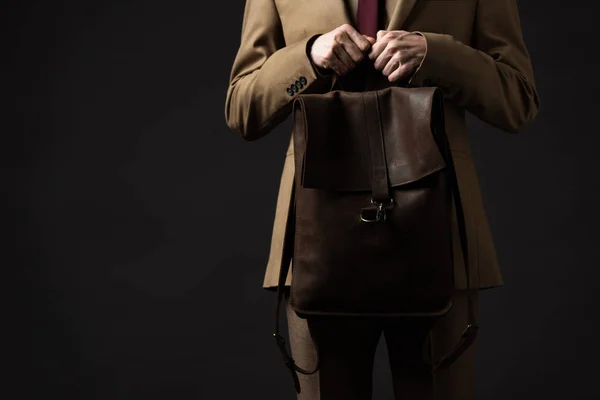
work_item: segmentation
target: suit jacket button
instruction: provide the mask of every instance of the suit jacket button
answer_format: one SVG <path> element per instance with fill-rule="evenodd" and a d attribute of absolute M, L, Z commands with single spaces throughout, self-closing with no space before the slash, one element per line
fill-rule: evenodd
<path fill-rule="evenodd" d="M 286 88 L 287 93 L 291 96 L 295 95 L 294 94 L 294 92 L 291 88 L 287 87 L 289 88 Z"/>
<path fill-rule="evenodd" d="M 299 87 L 299 88 L 303 88 L 303 84 L 300 80 L 296 80 L 295 85 Z"/>
<path fill-rule="evenodd" d="M 300 76 L 299 79 L 299 80 L 303 85 L 307 83 L 307 81 L 305 77 L 304 76 Z"/>
<path fill-rule="evenodd" d="M 293 84 L 290 86 L 291 88 L 294 92 L 298 92 L 299 90 L 298 86 L 297 86 L 294 84 Z"/>

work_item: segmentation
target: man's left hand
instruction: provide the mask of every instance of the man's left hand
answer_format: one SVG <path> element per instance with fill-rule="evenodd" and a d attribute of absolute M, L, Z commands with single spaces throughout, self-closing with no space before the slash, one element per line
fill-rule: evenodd
<path fill-rule="evenodd" d="M 400 30 L 378 30 L 375 43 L 371 47 L 368 57 L 374 61 L 374 67 L 382 72 L 387 77 L 390 82 L 394 83 L 407 78 L 412 75 L 421 62 L 426 52 L 426 40 L 421 34 Z"/>

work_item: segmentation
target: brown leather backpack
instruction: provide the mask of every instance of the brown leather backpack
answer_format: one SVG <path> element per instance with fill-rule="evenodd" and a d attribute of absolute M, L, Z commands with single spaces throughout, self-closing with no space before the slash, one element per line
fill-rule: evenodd
<path fill-rule="evenodd" d="M 452 202 L 455 206 L 468 285 L 470 281 L 465 223 L 452 156 L 445 130 L 442 93 L 438 87 L 409 87 L 392 86 L 381 89 L 359 92 L 336 90 L 323 94 L 299 94 L 292 105 L 295 178 L 293 191 L 294 205 L 288 225 L 290 241 L 286 241 L 279 279 L 274 337 L 294 380 L 296 391 L 301 392 L 296 372 L 311 374 L 318 370 L 319 362 L 311 372 L 296 365 L 279 333 L 279 315 L 290 258 L 292 263 L 290 306 L 303 319 L 312 315 L 437 318 L 450 311 L 454 289 L 453 254 L 451 231 Z M 456 349 L 436 362 L 429 361 L 433 370 L 449 367 L 476 338 L 477 327 L 471 294 L 468 298 L 468 324 Z"/>

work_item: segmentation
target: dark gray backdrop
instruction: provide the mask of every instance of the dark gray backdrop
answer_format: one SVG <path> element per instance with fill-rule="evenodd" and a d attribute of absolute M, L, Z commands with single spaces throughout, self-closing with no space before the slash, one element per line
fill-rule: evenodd
<path fill-rule="evenodd" d="M 244 2 L 148 1 L 41 1 L 5 2 L 2 20 L 4 93 L 9 95 L 4 119 L 2 159 L 5 182 L 2 199 L 10 199 L 3 215 L 3 260 L 5 304 L 3 364 L 11 370 L 3 390 L 18 389 L 11 399 L 293 399 L 291 381 L 271 338 L 275 297 L 260 288 L 267 258 L 279 179 L 291 125 L 290 119 L 260 141 L 248 143 L 226 128 L 223 108 L 230 70 L 239 42 Z M 520 1 L 521 16 L 541 98 L 541 111 L 536 122 L 517 135 L 506 134 L 470 117 L 471 141 L 485 201 L 507 286 L 481 294 L 482 324 L 478 346 L 477 392 L 480 399 L 600 398 L 597 380 L 600 352 L 598 323 L 599 212 L 598 143 L 597 14 L 577 1 L 568 6 L 545 1 Z M 383 338 L 375 367 L 375 399 L 392 399 Z"/>

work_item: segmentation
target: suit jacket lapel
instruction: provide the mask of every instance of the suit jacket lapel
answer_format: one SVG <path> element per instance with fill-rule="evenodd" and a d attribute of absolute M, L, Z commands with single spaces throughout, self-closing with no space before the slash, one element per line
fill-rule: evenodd
<path fill-rule="evenodd" d="M 401 28 L 417 1 L 418 0 L 397 0 L 394 10 L 391 16 L 390 16 L 388 25 L 385 30 L 397 30 L 401 29 Z"/>
<path fill-rule="evenodd" d="M 331 16 L 329 24 L 333 27 L 337 27 L 345 23 L 351 25 L 355 27 L 354 19 L 351 14 L 350 10 L 347 4 L 347 0 L 332 0 L 330 3 L 319 2 L 319 4 L 325 7 L 324 12 Z"/>

